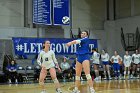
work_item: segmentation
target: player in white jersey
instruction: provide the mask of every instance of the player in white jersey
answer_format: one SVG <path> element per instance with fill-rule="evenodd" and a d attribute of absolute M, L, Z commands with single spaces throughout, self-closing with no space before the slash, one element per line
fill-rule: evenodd
<path fill-rule="evenodd" d="M 114 71 L 115 75 L 115 79 L 119 78 L 117 79 L 119 79 L 120 73 L 120 63 L 122 60 L 122 59 L 118 54 L 116 50 L 114 53 L 114 57 L 113 55 L 110 60 L 113 64 Z"/>
<path fill-rule="evenodd" d="M 133 54 L 132 57 L 132 64 L 133 62 L 132 66 L 133 64 L 133 69 L 131 77 L 132 79 L 136 71 L 136 75 L 138 70 L 139 72 L 138 64 L 139 66 L 140 60 L 140 54 L 138 54 L 138 50 L 134 51 L 137 52 Z M 138 75 L 137 77 L 139 77 Z"/>
<path fill-rule="evenodd" d="M 105 75 L 104 79 L 107 79 L 107 76 L 106 71 L 107 71 L 109 79 L 112 79 L 110 74 L 109 63 L 109 58 L 110 60 L 109 55 L 106 51 L 105 53 L 105 50 L 102 50 L 101 58 L 102 64 L 103 62 L 104 74 Z"/>
<path fill-rule="evenodd" d="M 45 77 L 46 79 L 47 71 L 51 72 L 50 73 L 51 77 L 54 82 L 56 89 L 56 93 L 62 93 L 62 91 L 61 91 L 59 82 L 56 76 L 56 72 L 55 67 L 56 65 L 59 71 L 61 71 L 61 69 L 60 69 L 54 53 L 51 49 L 50 51 L 50 41 L 48 40 L 46 40 L 43 45 L 44 47 L 44 48 L 39 54 L 37 59 L 37 63 L 42 67 L 41 70 L 39 80 L 39 84 L 40 84 L 42 88 L 42 92 L 40 93 L 46 93 L 44 82 Z"/>
<path fill-rule="evenodd" d="M 126 53 L 124 56 L 123 63 L 125 68 L 124 71 L 124 80 L 126 77 L 126 72 L 129 76 L 130 74 L 130 67 L 132 60 L 132 58 L 129 54 L 127 50 Z"/>
<path fill-rule="evenodd" d="M 95 81 L 101 80 L 101 77 L 99 75 L 99 66 L 100 62 L 99 58 L 100 60 L 100 55 L 97 51 L 96 49 L 92 49 L 93 54 L 92 55 L 91 60 L 93 60 L 93 65 L 95 73 L 96 76 Z"/>

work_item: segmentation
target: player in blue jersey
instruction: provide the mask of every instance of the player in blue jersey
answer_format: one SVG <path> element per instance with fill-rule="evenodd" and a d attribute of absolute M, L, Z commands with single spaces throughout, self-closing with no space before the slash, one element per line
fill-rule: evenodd
<path fill-rule="evenodd" d="M 90 88 L 90 92 L 93 93 L 95 93 L 95 91 L 93 87 L 93 83 L 90 73 L 90 64 L 89 59 L 90 61 L 89 52 L 89 42 L 88 33 L 87 31 L 83 31 L 82 33 L 81 31 L 81 38 L 76 40 L 74 40 L 70 42 L 69 42 L 65 45 L 70 46 L 74 44 L 77 44 L 77 49 L 76 53 L 77 57 L 76 68 L 76 75 L 75 79 L 76 79 L 75 83 L 75 87 L 72 93 L 80 93 L 80 90 L 79 92 L 78 87 L 80 82 L 80 78 L 82 69 L 83 67 L 88 83 Z"/>

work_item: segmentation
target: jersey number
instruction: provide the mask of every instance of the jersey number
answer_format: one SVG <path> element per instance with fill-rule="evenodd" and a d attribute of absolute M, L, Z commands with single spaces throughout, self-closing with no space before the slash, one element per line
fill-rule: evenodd
<path fill-rule="evenodd" d="M 48 61 L 48 58 L 45 58 L 45 61 Z"/>

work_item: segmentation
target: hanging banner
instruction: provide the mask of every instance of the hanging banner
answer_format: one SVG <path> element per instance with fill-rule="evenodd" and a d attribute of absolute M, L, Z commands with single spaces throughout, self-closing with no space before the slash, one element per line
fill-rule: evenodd
<path fill-rule="evenodd" d="M 51 17 L 51 0 L 33 0 L 33 23 L 38 24 L 51 25 L 52 24 Z"/>
<path fill-rule="evenodd" d="M 53 17 L 54 25 L 70 25 L 70 0 L 53 0 Z"/>
<path fill-rule="evenodd" d="M 59 38 L 12 38 L 14 47 L 15 54 L 17 55 L 21 55 L 25 54 L 23 55 L 27 54 L 25 55 L 30 54 L 28 55 L 33 54 L 38 54 L 42 49 L 43 42 L 46 40 L 49 40 L 51 43 L 50 49 L 51 49 L 56 53 L 54 54 L 65 55 L 69 54 L 67 55 L 75 54 L 76 52 L 76 44 L 73 45 L 69 47 L 68 48 L 65 44 L 69 42 L 70 41 L 72 41 L 72 39 L 67 39 L 63 38 L 57 39 Z M 90 52 L 92 49 L 93 48 L 98 48 L 97 41 L 96 39 L 90 39 L 89 46 L 89 48 Z"/>

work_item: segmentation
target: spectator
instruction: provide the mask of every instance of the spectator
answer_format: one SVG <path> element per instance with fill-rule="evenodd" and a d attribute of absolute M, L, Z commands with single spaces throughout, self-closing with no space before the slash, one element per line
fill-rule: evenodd
<path fill-rule="evenodd" d="M 70 76 L 69 75 L 70 73 L 69 72 L 70 66 L 68 62 L 67 63 L 68 59 L 68 58 L 64 56 L 63 61 L 60 66 L 61 66 L 61 68 L 63 75 L 64 79 L 67 75 L 69 79 Z"/>
<path fill-rule="evenodd" d="M 14 79 L 15 83 L 18 83 L 17 77 L 18 79 L 17 74 L 17 65 L 15 60 L 10 61 L 12 62 L 7 66 L 8 73 L 7 74 L 9 82 L 10 84 L 11 82 L 11 80 Z"/>
<path fill-rule="evenodd" d="M 76 62 L 77 58 L 72 62 L 71 66 L 71 70 L 73 78 L 74 80 L 75 76 L 75 70 Z"/>

